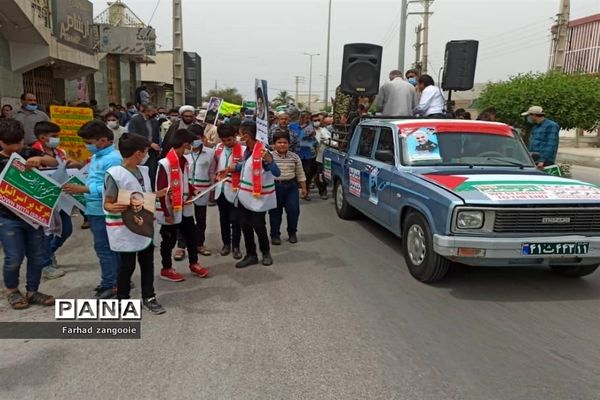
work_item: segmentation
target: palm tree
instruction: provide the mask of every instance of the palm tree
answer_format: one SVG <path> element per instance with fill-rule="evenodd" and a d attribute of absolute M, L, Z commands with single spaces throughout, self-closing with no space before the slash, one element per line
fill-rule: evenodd
<path fill-rule="evenodd" d="M 272 103 L 275 107 L 283 105 L 288 105 L 288 104 L 293 102 L 294 98 L 290 95 L 290 93 L 284 90 L 280 92 L 279 93 L 276 98 L 273 99 Z"/>

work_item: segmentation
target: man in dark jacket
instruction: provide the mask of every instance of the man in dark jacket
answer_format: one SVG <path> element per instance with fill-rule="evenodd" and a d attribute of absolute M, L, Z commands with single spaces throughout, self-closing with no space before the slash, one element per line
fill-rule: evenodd
<path fill-rule="evenodd" d="M 148 152 L 149 157 L 147 161 L 144 165 L 148 166 L 150 178 L 151 178 L 152 190 L 154 190 L 155 179 L 158 165 L 158 161 L 161 148 L 159 128 L 159 124 L 156 118 L 157 112 L 156 106 L 149 104 L 144 107 L 144 111 L 133 116 L 130 120 L 128 126 L 128 132 L 134 134 L 140 135 L 148 139 L 151 143 L 151 147 Z"/>

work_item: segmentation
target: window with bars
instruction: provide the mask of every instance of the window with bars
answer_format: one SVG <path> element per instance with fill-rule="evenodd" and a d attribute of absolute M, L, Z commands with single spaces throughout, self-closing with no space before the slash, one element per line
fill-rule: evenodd
<path fill-rule="evenodd" d="M 23 87 L 25 93 L 32 93 L 36 95 L 38 104 L 40 105 L 40 109 L 44 109 L 51 104 L 54 96 L 54 80 L 52 68 L 44 66 L 23 73 Z"/>

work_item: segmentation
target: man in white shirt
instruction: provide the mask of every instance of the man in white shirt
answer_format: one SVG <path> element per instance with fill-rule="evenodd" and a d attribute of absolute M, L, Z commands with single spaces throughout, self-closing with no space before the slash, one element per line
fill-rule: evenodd
<path fill-rule="evenodd" d="M 432 77 L 428 75 L 423 75 L 418 78 L 417 87 L 421 93 L 420 101 L 417 107 L 414 109 L 414 114 L 430 118 L 445 118 L 445 100 L 440 88 L 436 86 Z"/>
<path fill-rule="evenodd" d="M 413 116 L 413 110 L 417 104 L 417 97 L 415 88 L 409 83 L 404 80 L 402 72 L 398 70 L 392 70 L 389 75 L 390 82 L 386 82 L 380 89 L 376 102 L 377 110 L 384 116 Z"/>

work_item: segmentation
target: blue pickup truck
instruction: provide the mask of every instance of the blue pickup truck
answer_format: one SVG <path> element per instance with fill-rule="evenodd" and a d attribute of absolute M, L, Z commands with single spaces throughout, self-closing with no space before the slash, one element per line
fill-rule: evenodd
<path fill-rule="evenodd" d="M 532 158 L 517 132 L 506 124 L 477 121 L 413 119 L 409 120 L 363 119 L 349 135 L 347 141 L 332 141 L 324 153 L 324 176 L 333 186 L 336 212 L 341 219 L 350 219 L 360 212 L 402 238 L 402 251 L 411 275 L 422 282 L 436 282 L 445 276 L 452 262 L 473 266 L 545 266 L 562 275 L 576 277 L 587 275 L 595 271 L 600 263 L 600 187 L 588 183 L 547 174 L 537 169 Z"/>

